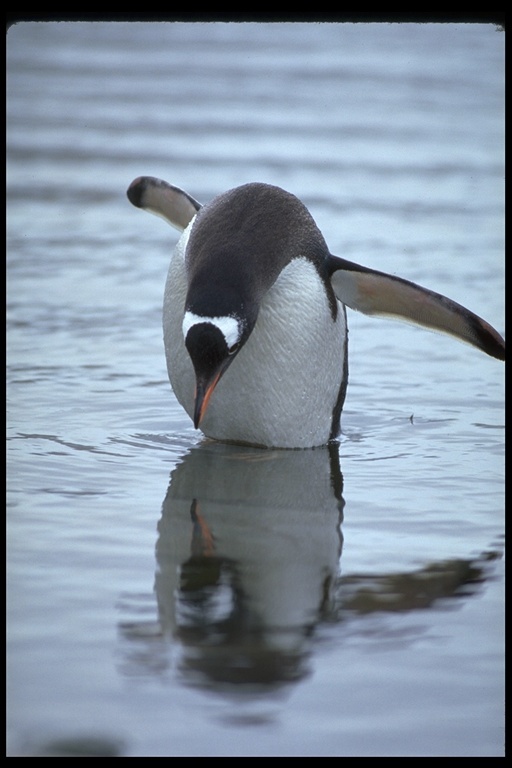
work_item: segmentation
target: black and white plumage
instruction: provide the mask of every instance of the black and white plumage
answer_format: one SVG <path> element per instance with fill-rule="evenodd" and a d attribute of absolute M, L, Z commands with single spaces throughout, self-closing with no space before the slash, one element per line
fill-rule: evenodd
<path fill-rule="evenodd" d="M 356 264 L 331 255 L 323 237 L 306 207 L 292 194 L 269 184 L 251 183 L 230 190 L 203 206 L 179 189 L 151 176 L 134 179 L 127 192 L 131 203 L 161 216 L 183 233 L 173 254 L 165 288 L 163 321 L 165 350 L 170 381 L 178 400 L 204 434 L 215 439 L 270 447 L 307 448 L 324 444 L 337 435 L 348 379 L 346 306 L 368 314 L 389 315 L 452 334 L 501 360 L 505 357 L 505 341 L 489 324 L 452 300 L 409 282 Z"/>

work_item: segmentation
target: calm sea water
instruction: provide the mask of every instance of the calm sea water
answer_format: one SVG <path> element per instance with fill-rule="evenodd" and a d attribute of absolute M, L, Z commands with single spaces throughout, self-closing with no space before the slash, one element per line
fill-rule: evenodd
<path fill-rule="evenodd" d="M 204 202 L 229 187 L 256 180 L 277 184 L 298 195 L 307 204 L 335 254 L 414 280 L 460 301 L 504 332 L 504 34 L 490 25 L 21 23 L 7 35 L 8 247 L 8 754 L 450 756 L 502 756 L 504 748 L 503 534 L 504 530 L 504 365 L 447 337 L 350 313 L 350 381 L 339 446 L 312 451 L 261 451 L 203 443 L 176 402 L 167 381 L 160 323 L 164 280 L 176 232 L 129 205 L 124 191 L 137 174 L 159 175 Z"/>

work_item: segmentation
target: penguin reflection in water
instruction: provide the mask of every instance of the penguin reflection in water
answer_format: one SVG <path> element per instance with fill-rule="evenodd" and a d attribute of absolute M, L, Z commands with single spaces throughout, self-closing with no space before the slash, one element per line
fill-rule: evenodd
<path fill-rule="evenodd" d="M 452 300 L 407 281 L 333 256 L 307 208 L 295 196 L 275 186 L 252 182 L 225 192 L 203 207 L 184 191 L 153 177 L 139 177 L 132 182 L 126 194 L 133 205 L 159 215 L 183 233 L 172 256 L 165 289 L 163 319 L 165 351 L 170 382 L 179 402 L 206 436 L 219 440 L 269 447 L 306 448 L 322 445 L 337 436 L 348 379 L 346 306 L 370 315 L 392 316 L 456 336 L 499 360 L 505 359 L 505 341 L 488 323 Z"/>

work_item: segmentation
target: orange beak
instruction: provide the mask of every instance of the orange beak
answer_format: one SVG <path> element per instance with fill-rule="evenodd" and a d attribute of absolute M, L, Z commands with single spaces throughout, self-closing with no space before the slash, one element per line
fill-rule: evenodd
<path fill-rule="evenodd" d="M 195 404 L 194 411 L 194 425 L 197 430 L 203 418 L 214 390 L 223 372 L 222 368 L 209 380 L 205 382 L 199 379 L 196 382 Z"/>

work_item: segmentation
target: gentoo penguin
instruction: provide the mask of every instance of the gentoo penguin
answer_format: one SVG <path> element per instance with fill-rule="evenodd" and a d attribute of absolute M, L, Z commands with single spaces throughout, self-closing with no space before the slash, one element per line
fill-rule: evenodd
<path fill-rule="evenodd" d="M 348 376 L 346 306 L 370 314 L 393 316 L 451 334 L 501 360 L 505 358 L 505 341 L 489 324 L 465 308 L 447 298 L 408 281 L 333 256 L 307 208 L 295 196 L 278 187 L 262 183 L 249 183 L 225 192 L 203 206 L 180 189 L 153 177 L 138 177 L 126 191 L 131 204 L 159 215 L 183 233 L 171 259 L 165 290 L 163 316 L 164 342 L 170 382 L 179 402 L 205 435 L 217 440 L 280 448 L 305 448 L 323 445 L 338 435 Z"/>

